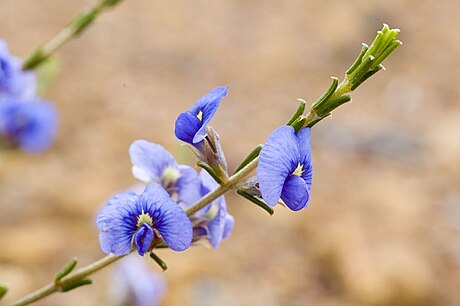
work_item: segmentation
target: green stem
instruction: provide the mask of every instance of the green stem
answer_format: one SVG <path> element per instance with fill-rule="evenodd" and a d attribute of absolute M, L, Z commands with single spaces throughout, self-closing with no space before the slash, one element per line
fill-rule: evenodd
<path fill-rule="evenodd" d="M 10 304 L 10 306 L 21 306 L 30 304 L 54 293 L 62 290 L 65 285 L 75 282 L 100 270 L 118 260 L 124 257 L 124 255 L 121 256 L 111 255 L 106 256 L 99 260 L 84 267 L 78 269 L 64 277 L 58 282 L 53 282 L 25 296 Z M 232 189 L 242 180 L 254 170 L 256 169 L 258 162 L 258 158 L 256 158 L 243 168 L 236 175 L 231 176 L 225 186 L 220 186 L 215 189 L 202 198 L 186 210 L 187 215 L 191 215 L 207 205 L 228 191 Z"/>
<path fill-rule="evenodd" d="M 257 157 L 244 167 L 238 172 L 230 177 L 227 182 L 223 185 L 218 186 L 217 188 L 207 194 L 187 209 L 186 212 L 189 216 L 198 211 L 205 206 L 221 196 L 222 195 L 233 188 L 253 171 L 257 168 L 258 162 L 258 157 Z"/>
<path fill-rule="evenodd" d="M 23 70 L 29 70 L 35 68 L 44 62 L 57 50 L 72 38 L 77 36 L 91 24 L 102 11 L 119 3 L 120 1 L 99 0 L 93 7 L 83 11 L 49 41 L 35 49 L 25 60 L 23 66 Z"/>
<path fill-rule="evenodd" d="M 66 284 L 69 284 L 85 277 L 103 268 L 120 259 L 125 256 L 107 255 L 101 259 L 77 270 L 63 278 L 58 282 L 53 282 L 45 286 L 40 289 L 25 296 L 10 304 L 10 306 L 21 306 L 30 304 L 39 300 L 56 292 L 61 291 L 63 286 L 64 288 Z"/>

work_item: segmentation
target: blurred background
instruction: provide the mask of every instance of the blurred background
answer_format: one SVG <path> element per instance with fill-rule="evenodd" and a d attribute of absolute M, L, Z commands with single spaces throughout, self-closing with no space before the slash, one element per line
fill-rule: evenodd
<path fill-rule="evenodd" d="M 399 38 L 405 43 L 384 63 L 388 71 L 378 73 L 353 94 L 353 101 L 334 112 L 333 116 L 313 128 L 314 183 L 309 209 L 295 213 L 278 206 L 273 217 L 231 193 L 226 197 L 230 212 L 237 218 L 233 235 L 216 250 L 196 246 L 183 254 L 164 250 L 157 252 L 170 266 L 165 274 L 169 289 L 162 305 L 181 306 L 233 305 L 295 306 L 314 305 L 460 305 L 460 118 L 459 1 L 333 0 L 246 1 L 125 0 L 115 10 L 101 16 L 88 31 L 62 48 L 55 56 L 59 66 L 58 76 L 44 97 L 57 105 L 61 116 L 58 140 L 49 152 L 36 156 L 21 154 L 5 158 L 0 173 L 0 277 L 11 286 L 6 302 L 48 283 L 54 273 L 76 255 L 82 265 L 101 257 L 94 218 L 106 198 L 135 184 L 128 155 L 129 143 L 140 138 L 162 144 L 181 161 L 193 165 L 195 159 L 173 136 L 175 117 L 211 89 L 219 85 L 230 85 L 230 95 L 224 99 L 211 125 L 219 131 L 231 170 L 256 144 L 263 143 L 271 131 L 286 121 L 297 106 L 296 97 L 312 102 L 328 87 L 332 75 L 341 78 L 359 51 L 361 42 L 370 43 L 383 22 L 403 30 Z M 1 0 L 0 5 L 0 37 L 8 42 L 12 53 L 22 57 L 57 33 L 79 10 L 96 2 L 91 0 Z M 95 284 L 67 293 L 50 297 L 35 305 L 104 305 L 110 273 L 109 269 L 94 275 Z"/>

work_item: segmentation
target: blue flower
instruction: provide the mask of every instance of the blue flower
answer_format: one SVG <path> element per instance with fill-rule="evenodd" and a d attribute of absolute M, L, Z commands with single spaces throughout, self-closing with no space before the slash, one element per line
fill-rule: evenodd
<path fill-rule="evenodd" d="M 178 139 L 190 144 L 195 145 L 199 144 L 206 137 L 206 127 L 209 123 L 216 112 L 222 98 L 227 95 L 228 87 L 221 86 L 214 89 L 199 99 L 192 108 L 180 114 L 175 123 L 175 134 Z"/>
<path fill-rule="evenodd" d="M 12 56 L 9 51 L 6 43 L 2 40 L 0 40 L 0 102 L 7 98 L 17 99 L 21 100 L 32 99 L 35 97 L 37 89 L 37 84 L 35 76 L 33 72 L 25 71 L 22 70 L 22 64 L 20 60 Z"/>
<path fill-rule="evenodd" d="M 267 140 L 261 151 L 257 171 L 257 177 L 261 194 L 266 203 L 270 205 L 276 205 L 281 198 L 286 205 L 292 210 L 296 211 L 306 207 L 309 201 L 312 181 L 312 167 L 310 137 L 310 129 L 306 128 L 302 129 L 296 133 L 293 127 L 289 126 L 282 126 L 273 131 Z"/>
<path fill-rule="evenodd" d="M 113 276 L 110 283 L 108 295 L 109 295 L 109 305 L 121 305 L 144 306 L 158 306 L 164 297 L 166 290 L 166 286 L 165 279 L 159 274 L 152 271 L 147 263 L 139 257 L 128 256 L 128 257 L 122 259 L 117 265 Z"/>
<path fill-rule="evenodd" d="M 129 151 L 133 166 L 132 170 L 134 177 L 146 183 L 156 182 L 162 185 L 164 189 L 168 192 L 173 199 L 180 203 L 191 204 L 198 200 L 201 196 L 199 192 L 200 182 L 196 171 L 192 168 L 188 166 L 178 164 L 172 155 L 168 152 L 160 145 L 143 140 L 137 140 L 131 144 Z"/>
<path fill-rule="evenodd" d="M 141 256 L 152 249 L 162 238 L 169 248 L 176 251 L 182 251 L 186 249 L 190 246 L 192 239 L 192 228 L 190 220 L 183 209 L 173 201 L 165 190 L 159 185 L 154 183 L 147 186 L 145 190 L 142 194 L 138 195 L 130 191 L 120 193 L 111 198 L 98 215 L 96 223 L 100 231 L 99 238 L 101 249 L 107 254 L 112 253 L 116 255 L 124 255 L 129 254 L 133 245 Z"/>
<path fill-rule="evenodd" d="M 231 233 L 234 226 L 234 218 L 227 211 L 226 202 L 223 195 L 196 213 L 191 217 L 193 226 L 194 235 L 193 240 L 198 241 L 204 238 L 208 240 L 215 250 L 221 242 L 230 236 Z M 200 173 L 201 189 L 201 195 L 204 196 L 219 185 L 206 171 L 202 170 Z"/>
<path fill-rule="evenodd" d="M 25 102 L 8 99 L 0 103 L 0 135 L 9 142 L 27 152 L 36 153 L 46 150 L 52 143 L 56 135 L 58 119 L 57 112 L 53 105 L 45 101 L 39 100 L 32 100 Z"/>

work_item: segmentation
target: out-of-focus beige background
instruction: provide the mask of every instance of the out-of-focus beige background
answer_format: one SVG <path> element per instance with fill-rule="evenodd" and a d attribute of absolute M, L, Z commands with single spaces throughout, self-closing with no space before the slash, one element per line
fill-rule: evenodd
<path fill-rule="evenodd" d="M 60 73 L 45 97 L 57 104 L 61 117 L 59 137 L 52 150 L 41 156 L 9 156 L 2 165 L 0 177 L 0 277 L 12 286 L 5 300 L 10 300 L 47 283 L 55 271 L 76 255 L 83 265 L 103 256 L 99 248 L 94 220 L 97 210 L 108 197 L 137 183 L 131 174 L 128 147 L 133 140 L 141 138 L 162 144 L 183 162 L 194 163 L 193 157 L 175 139 L 173 131 L 175 117 L 216 85 L 230 85 L 230 95 L 224 99 L 212 125 L 219 131 L 231 169 L 257 144 L 263 143 L 270 132 L 289 118 L 300 96 L 311 103 L 328 87 L 331 75 L 341 77 L 358 53 L 361 42 L 370 42 L 383 22 L 402 29 L 400 38 L 405 43 L 386 62 L 387 72 L 380 72 L 353 94 L 353 103 L 345 105 L 313 129 L 314 184 L 310 207 L 296 214 L 278 206 L 272 218 L 256 207 L 232 195 L 227 195 L 228 208 L 237 220 L 233 236 L 216 251 L 198 247 L 181 254 L 165 250 L 159 252 L 170 267 L 166 274 L 169 291 L 163 305 L 182 306 L 233 305 L 295 306 L 318 305 L 460 305 L 460 119 L 459 2 L 455 0 L 433 1 L 331 1 L 242 1 L 180 1 L 126 0 L 116 9 L 102 16 L 86 33 L 56 53 Z M 0 37 L 7 40 L 14 55 L 25 56 L 38 44 L 51 38 L 76 12 L 95 1 L 1 0 L 0 5 Z M 57 294 L 36 305 L 102 305 L 110 272 L 104 271 L 94 276 L 95 284 L 64 294 Z"/>

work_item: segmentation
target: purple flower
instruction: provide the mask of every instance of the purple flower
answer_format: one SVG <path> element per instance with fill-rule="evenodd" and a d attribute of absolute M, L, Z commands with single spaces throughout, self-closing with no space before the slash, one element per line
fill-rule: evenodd
<path fill-rule="evenodd" d="M 193 226 L 194 236 L 193 240 L 197 241 L 204 238 L 208 240 L 215 250 L 222 241 L 229 237 L 234 226 L 234 217 L 228 214 L 224 196 L 221 196 L 205 207 L 196 213 L 191 217 Z M 201 195 L 204 196 L 219 185 L 206 171 L 202 170 L 200 173 L 201 187 Z"/>
<path fill-rule="evenodd" d="M 133 166 L 132 170 L 134 177 L 146 183 L 156 182 L 162 185 L 164 189 L 168 192 L 173 199 L 180 203 L 191 204 L 198 200 L 201 196 L 199 192 L 200 184 L 197 172 L 192 168 L 188 166 L 178 164 L 172 155 L 168 152 L 160 145 L 143 140 L 137 140 L 131 144 L 129 151 Z"/>
<path fill-rule="evenodd" d="M 6 43 L 2 40 L 0 40 L 0 102 L 7 98 L 17 99 L 22 100 L 35 98 L 37 88 L 37 84 L 35 76 L 33 72 L 25 71 L 22 70 L 22 64 L 20 60 L 12 56 L 9 51 Z"/>
<path fill-rule="evenodd" d="M 32 100 L 25 102 L 8 99 L 0 102 L 0 135 L 9 142 L 27 152 L 36 153 L 46 150 L 52 143 L 56 134 L 58 119 L 57 112 L 53 105 L 45 101 L 39 100 Z"/>
<path fill-rule="evenodd" d="M 221 86 L 214 89 L 198 100 L 192 108 L 180 114 L 175 123 L 175 134 L 178 139 L 183 141 L 192 145 L 196 145 L 204 139 L 206 135 L 206 127 L 209 123 L 217 110 L 221 99 L 227 95 L 228 87 Z"/>
<path fill-rule="evenodd" d="M 130 256 L 122 259 L 117 265 L 113 276 L 110 283 L 109 292 L 109 305 L 121 305 L 144 306 L 155 306 L 159 305 L 165 294 L 166 290 L 166 284 L 164 278 L 157 273 L 153 272 L 145 261 L 138 257 Z"/>
<path fill-rule="evenodd" d="M 293 127 L 289 126 L 282 126 L 273 131 L 267 140 L 261 151 L 257 171 L 257 177 L 259 184 L 261 194 L 266 203 L 270 205 L 276 205 L 281 198 L 286 205 L 292 210 L 296 211 L 306 207 L 309 201 L 312 181 L 312 167 L 310 137 L 310 128 L 304 128 L 296 133 Z"/>
<path fill-rule="evenodd" d="M 151 250 L 155 243 L 163 239 L 169 248 L 176 251 L 182 251 L 186 249 L 190 246 L 192 238 L 192 228 L 190 220 L 183 209 L 172 200 L 168 194 L 160 185 L 154 183 L 147 186 L 145 190 L 142 194 L 138 195 L 130 191 L 120 193 L 111 198 L 98 215 L 96 223 L 100 231 L 99 238 L 101 249 L 107 254 L 112 253 L 116 255 L 124 255 L 129 254 L 133 245 L 142 257 L 145 253 Z"/>

